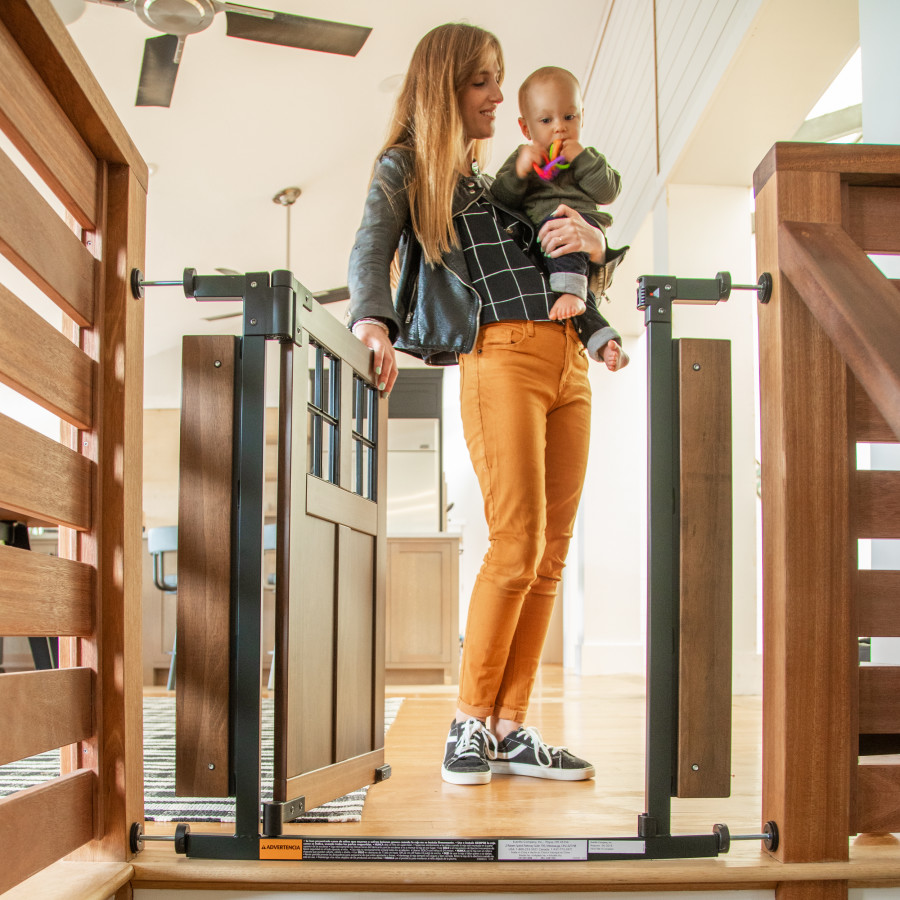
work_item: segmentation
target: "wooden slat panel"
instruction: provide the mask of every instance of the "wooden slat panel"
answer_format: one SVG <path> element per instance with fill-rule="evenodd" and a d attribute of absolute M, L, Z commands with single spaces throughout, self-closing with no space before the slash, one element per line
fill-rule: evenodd
<path fill-rule="evenodd" d="M 676 797 L 728 797 L 731 789 L 732 525 L 731 363 L 729 340 L 678 340 L 680 455 L 680 605 L 678 703 L 678 759 L 676 773 Z"/>
<path fill-rule="evenodd" d="M 0 3 L 0 18 L 9 29 L 39 75 L 59 104 L 66 112 L 92 153 L 98 158 L 130 167 L 145 195 L 148 187 L 148 174 L 146 165 L 62 21 L 48 0 L 27 0 L 27 2 Z"/>
<path fill-rule="evenodd" d="M 900 571 L 862 570 L 858 574 L 856 597 L 858 612 L 858 636 L 900 637 Z"/>
<path fill-rule="evenodd" d="M 83 326 L 92 324 L 94 317 L 94 292 L 95 260 L 78 238 L 41 197 L 6 154 L 0 151 L 0 194 L 5 198 L 0 207 L 0 251 L 42 290 L 68 315 Z"/>
<path fill-rule="evenodd" d="M 181 435 L 179 472 L 176 689 L 176 795 L 222 797 L 229 794 L 229 770 L 230 601 L 235 365 L 239 350 L 237 337 L 229 336 L 187 336 L 183 339 Z"/>
<path fill-rule="evenodd" d="M 900 437 L 900 342 L 900 310 L 895 289 L 840 225 L 786 221 L 777 226 L 781 268 L 810 309 L 818 324 L 829 336 L 849 367 L 878 408 L 896 435 Z"/>
<path fill-rule="evenodd" d="M 306 510 L 309 515 L 344 524 L 351 528 L 375 536 L 377 525 L 377 504 L 314 476 L 310 475 L 307 479 L 307 498 Z"/>
<path fill-rule="evenodd" d="M 862 386 L 854 379 L 853 393 L 854 401 L 854 436 L 856 441 L 863 442 L 897 442 L 897 437 Z"/>
<path fill-rule="evenodd" d="M 313 771 L 289 780 L 287 796 L 292 799 L 303 796 L 305 800 L 305 809 L 311 809 L 329 800 L 359 789 L 361 785 L 371 784 L 375 782 L 375 770 L 384 764 L 384 749 L 379 749 L 355 758 L 340 762 L 322 771 Z"/>
<path fill-rule="evenodd" d="M 372 591 L 374 555 L 373 539 L 369 536 L 353 532 L 345 526 L 338 526 L 337 627 L 335 708 L 332 719 L 335 729 L 335 756 L 337 763 L 375 749 L 373 742 L 373 634 L 374 616 Z M 383 746 L 383 730 L 378 736 L 378 746 Z"/>
<path fill-rule="evenodd" d="M 46 783 L 0 799 L 0 844 L 3 848 L 3 864 L 0 868 L 0 894 L 26 878 L 81 846 L 93 837 L 93 796 L 95 789 L 95 775 L 88 770 L 65 775 Z"/>
<path fill-rule="evenodd" d="M 848 192 L 848 231 L 852 239 L 867 253 L 900 253 L 900 189 L 893 187 L 871 187 L 851 185 Z"/>
<path fill-rule="evenodd" d="M 888 666 L 861 666 L 859 670 L 859 734 L 891 734 L 900 733 L 900 667 Z"/>
<path fill-rule="evenodd" d="M 6 724 L 0 733 L 0 765 L 32 756 L 86 739 L 91 735 L 91 671 L 85 668 L 67 668 L 0 675 L 0 720 Z"/>
<path fill-rule="evenodd" d="M 857 786 L 856 809 L 852 821 L 852 833 L 888 833 L 900 831 L 900 765 L 861 763 L 857 769 Z"/>
<path fill-rule="evenodd" d="M 855 481 L 856 495 L 854 509 L 854 536 L 861 539 L 874 538 L 893 539 L 900 538 L 900 471 L 857 471 Z"/>
<path fill-rule="evenodd" d="M 5 74 L 0 83 L 0 126 L 17 148 L 47 183 L 82 227 L 92 231 L 96 221 L 97 168 L 95 158 L 6 28 L 0 23 L 0 70 Z"/>
<path fill-rule="evenodd" d="M 93 466 L 89 460 L 0 413 L 0 434 L 4 434 L 0 446 L 0 506 L 19 514 L 84 530 L 90 528 L 91 518 L 90 494 Z"/>
<path fill-rule="evenodd" d="M 88 635 L 92 630 L 94 569 L 83 563 L 13 547 L 0 546 L 0 569 L 3 573 L 0 583 L 0 634 L 11 636 L 33 636 Z"/>
<path fill-rule="evenodd" d="M 0 284 L 0 321 L 4 322 L 0 334 L 0 381 L 79 428 L 88 429 L 92 426 L 92 392 L 95 363 L 81 350 Z"/>

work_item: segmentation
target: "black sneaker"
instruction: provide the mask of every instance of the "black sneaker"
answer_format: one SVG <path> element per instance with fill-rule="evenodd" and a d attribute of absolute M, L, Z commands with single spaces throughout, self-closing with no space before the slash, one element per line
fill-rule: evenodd
<path fill-rule="evenodd" d="M 497 745 L 494 737 L 480 720 L 471 718 L 461 723 L 453 721 L 448 735 L 445 754 L 441 772 L 443 780 L 455 784 L 487 784 L 491 778 L 491 767 L 487 760 L 488 746 L 493 751 Z"/>
<path fill-rule="evenodd" d="M 535 727 L 521 727 L 505 737 L 488 755 L 491 773 L 522 775 L 559 780 L 584 780 L 594 777 L 595 769 L 590 763 L 573 755 L 564 747 L 554 747 L 546 744 Z"/>

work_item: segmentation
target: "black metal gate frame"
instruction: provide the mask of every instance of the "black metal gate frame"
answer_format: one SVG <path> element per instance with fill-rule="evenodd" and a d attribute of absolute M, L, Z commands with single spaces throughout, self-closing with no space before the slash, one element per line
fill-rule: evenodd
<path fill-rule="evenodd" d="M 312 309 L 313 295 L 286 269 L 237 275 L 202 276 L 187 268 L 181 281 L 144 281 L 141 271 L 132 270 L 131 284 L 134 295 L 142 298 L 144 286 L 180 285 L 187 298 L 199 301 L 242 300 L 243 324 L 239 370 L 237 449 L 238 506 L 233 537 L 233 670 L 231 730 L 235 808 L 235 834 L 192 833 L 187 823 L 178 824 L 174 836 L 145 835 L 139 822 L 131 826 L 131 847 L 137 853 L 148 840 L 174 841 L 176 852 L 200 859 L 296 859 L 323 861 L 489 862 L 494 861 L 594 861 L 715 857 L 728 851 L 732 840 L 760 840 L 771 851 L 778 846 L 777 824 L 767 821 L 760 834 L 730 835 L 727 825 L 716 823 L 708 834 L 671 835 L 671 799 L 673 795 L 677 747 L 677 641 L 673 640 L 678 624 L 678 513 L 676 373 L 672 340 L 672 304 L 678 300 L 713 304 L 727 299 L 732 288 L 757 291 L 760 302 L 768 302 L 772 278 L 764 272 L 758 285 L 732 285 L 728 273 L 719 273 L 715 279 L 679 279 L 669 276 L 642 276 L 638 281 L 638 308 L 645 312 L 648 360 L 648 587 L 645 812 L 638 816 L 637 835 L 629 837 L 486 837 L 482 838 L 346 837 L 327 838 L 281 835 L 280 823 L 303 810 L 303 797 L 274 805 L 261 802 L 260 723 L 261 611 L 265 381 L 266 341 L 299 341 L 298 306 Z"/>

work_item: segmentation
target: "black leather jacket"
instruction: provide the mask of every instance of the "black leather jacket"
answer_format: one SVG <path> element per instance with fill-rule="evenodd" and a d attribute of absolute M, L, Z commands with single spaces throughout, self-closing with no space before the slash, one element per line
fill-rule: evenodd
<path fill-rule="evenodd" d="M 425 260 L 411 225 L 406 187 L 411 164 L 411 151 L 390 149 L 377 162 L 367 196 L 363 216 L 350 257 L 348 280 L 350 296 L 350 327 L 360 318 L 375 317 L 387 323 L 394 346 L 433 365 L 456 364 L 459 354 L 473 350 L 480 322 L 481 298 L 471 284 L 462 248 L 453 246 L 442 258 L 442 265 L 430 266 Z M 453 200 L 454 217 L 487 192 L 491 202 L 519 220 L 508 231 L 534 261 L 534 225 L 519 212 L 508 209 L 489 195 L 490 178 L 482 175 L 461 178 Z M 574 319 L 580 337 L 594 359 L 609 340 L 622 341 L 589 298 L 587 311 Z M 627 249 L 608 250 L 606 264 L 592 268 L 591 288 L 602 293 L 611 282 L 612 274 Z M 389 271 L 395 251 L 399 251 L 400 273 L 396 291 L 392 296 Z"/>

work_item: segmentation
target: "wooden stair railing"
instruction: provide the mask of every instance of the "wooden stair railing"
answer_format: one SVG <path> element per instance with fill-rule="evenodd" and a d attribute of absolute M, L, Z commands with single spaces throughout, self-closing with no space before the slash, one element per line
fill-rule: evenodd
<path fill-rule="evenodd" d="M 102 883 L 105 897 L 130 879 L 129 823 L 143 820 L 140 639 L 142 462 L 143 304 L 131 297 L 127 276 L 132 266 L 142 269 L 147 169 L 48 0 L 2 0 L 0 14 L 0 128 L 16 151 L 0 152 L 0 254 L 22 274 L 0 283 L 0 382 L 60 418 L 61 440 L 54 440 L 5 415 L 0 416 L 0 518 L 60 528 L 60 556 L 38 556 L 23 549 L 0 545 L 0 634 L 7 636 L 61 636 L 59 670 L 0 674 L 0 765 L 60 747 L 62 775 L 0 799 L 0 894 L 66 856 L 99 865 L 94 879 L 79 865 L 68 897 L 84 896 Z M 59 328 L 34 311 L 56 306 Z"/>
<path fill-rule="evenodd" d="M 866 254 L 900 253 L 900 148 L 891 146 L 776 144 L 755 172 L 758 267 L 774 275 L 772 302 L 759 308 L 762 452 L 764 646 L 763 749 L 763 819 L 778 822 L 781 839 L 776 856 L 787 863 L 848 859 L 850 834 L 900 831 L 900 766 L 895 758 L 859 761 L 860 740 L 879 734 L 900 748 L 900 668 L 859 666 L 858 636 L 900 636 L 900 572 L 858 571 L 857 539 L 900 537 L 900 473 L 856 470 L 856 442 L 896 442 L 900 437 L 900 294 Z"/>

